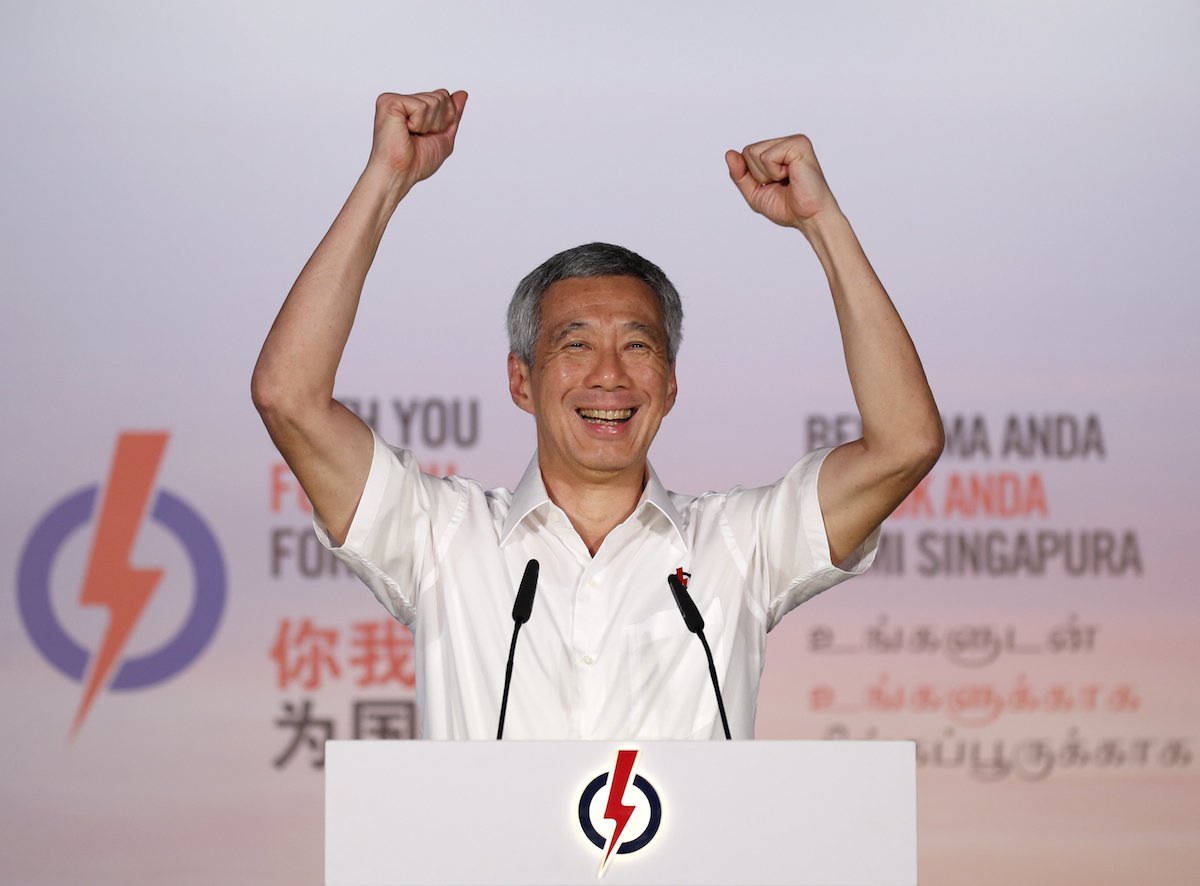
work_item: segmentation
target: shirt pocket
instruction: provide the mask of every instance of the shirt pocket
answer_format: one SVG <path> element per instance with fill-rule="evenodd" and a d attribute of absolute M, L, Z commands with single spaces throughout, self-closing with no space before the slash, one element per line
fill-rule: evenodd
<path fill-rule="evenodd" d="M 678 609 L 673 606 L 625 628 L 630 675 L 630 737 L 645 739 L 706 739 L 721 733 L 720 718 L 703 647 L 698 637 L 688 630 Z M 719 682 L 723 684 L 726 667 L 724 656 L 724 618 L 720 600 L 714 597 L 700 610 L 705 623 L 705 636 L 712 650 Z"/>

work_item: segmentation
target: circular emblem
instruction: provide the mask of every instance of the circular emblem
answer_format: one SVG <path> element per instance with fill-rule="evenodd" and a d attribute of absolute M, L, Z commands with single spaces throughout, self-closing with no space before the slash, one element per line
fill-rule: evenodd
<path fill-rule="evenodd" d="M 649 805 L 650 815 L 645 828 L 641 834 L 623 840 L 615 854 L 627 854 L 639 851 L 651 842 L 657 833 L 661 824 L 662 814 L 662 807 L 658 794 L 652 785 L 641 775 L 636 775 L 632 780 L 633 787 L 642 793 Z M 609 773 L 605 772 L 597 776 L 586 786 L 579 800 L 578 811 L 580 825 L 584 833 L 593 844 L 602 851 L 605 847 L 605 840 L 591 821 L 590 809 L 594 796 L 609 782 Z"/>
<path fill-rule="evenodd" d="M 123 660 L 109 687 L 114 690 L 140 689 L 169 679 L 189 665 L 210 641 L 220 621 L 226 597 L 226 572 L 216 539 L 201 517 L 183 500 L 164 490 L 158 491 L 149 518 L 172 534 L 188 553 L 195 580 L 192 606 L 180 630 L 157 650 Z M 58 620 L 51 603 L 50 576 L 54 560 L 65 541 L 93 518 L 100 487 L 92 486 L 73 493 L 53 507 L 34 528 L 22 554 L 18 572 L 18 605 L 24 625 L 37 649 L 56 669 L 77 682 L 82 680 L 91 654 L 67 633 Z"/>

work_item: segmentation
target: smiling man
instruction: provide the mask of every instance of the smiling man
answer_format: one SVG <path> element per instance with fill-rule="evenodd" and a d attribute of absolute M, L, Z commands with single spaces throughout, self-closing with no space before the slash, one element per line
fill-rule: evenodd
<path fill-rule="evenodd" d="M 292 288 L 265 343 L 253 377 L 253 397 L 269 432 L 314 505 L 318 535 L 360 576 L 392 615 L 414 629 L 421 735 L 428 738 L 488 738 L 496 731 L 516 587 L 530 558 L 542 564 L 538 593 L 517 653 L 505 735 L 514 738 L 719 738 L 723 733 L 703 651 L 686 627 L 668 588 L 668 575 L 684 576 L 705 623 L 734 738 L 751 738 L 767 632 L 796 605 L 870 566 L 881 522 L 930 470 L 942 448 L 942 427 L 915 348 L 824 179 L 808 138 L 795 134 L 726 153 L 729 174 L 753 211 L 803 233 L 826 271 L 840 327 L 850 381 L 862 417 L 863 438 L 827 451 L 808 453 L 772 486 L 693 496 L 664 490 L 646 456 L 675 399 L 683 313 L 677 291 L 658 266 L 619 245 L 589 244 L 553 256 L 522 280 L 509 306 L 509 388 L 514 403 L 535 417 L 538 448 L 514 490 L 421 474 L 412 453 L 392 448 L 333 397 L 334 377 L 354 319 L 363 283 L 391 215 L 412 187 L 435 172 L 452 150 L 467 94 L 440 92 L 379 97 L 371 157 L 347 202 Z"/>
<path fill-rule="evenodd" d="M 682 317 L 677 294 L 659 268 L 621 247 L 595 243 L 556 255 L 522 282 L 510 308 L 509 380 L 513 401 L 536 418 L 539 468 L 550 499 L 563 509 L 593 556 L 610 530 L 628 516 L 646 484 L 647 454 L 662 420 L 674 404 L 676 393 L 674 361 Z M 673 338 L 667 331 L 663 308 L 647 279 L 661 287 L 676 319 Z M 587 271 L 645 275 L 564 276 Z M 549 276 L 562 277 L 547 287 L 545 281 Z"/>

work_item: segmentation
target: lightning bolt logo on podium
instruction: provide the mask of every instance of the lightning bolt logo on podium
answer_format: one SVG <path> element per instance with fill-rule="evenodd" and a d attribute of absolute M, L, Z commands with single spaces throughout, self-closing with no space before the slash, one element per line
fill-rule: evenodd
<path fill-rule="evenodd" d="M 607 843 L 597 876 L 602 877 L 614 852 L 620 845 L 620 839 L 636 807 L 623 803 L 625 789 L 632 779 L 633 768 L 639 754 L 639 750 L 620 750 L 618 753 L 605 812 L 604 818 L 614 822 L 613 832 Z"/>

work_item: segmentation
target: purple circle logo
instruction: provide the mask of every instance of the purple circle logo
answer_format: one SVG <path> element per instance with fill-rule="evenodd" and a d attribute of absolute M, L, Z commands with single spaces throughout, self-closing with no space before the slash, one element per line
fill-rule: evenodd
<path fill-rule="evenodd" d="M 103 687 L 116 691 L 142 689 L 170 679 L 193 662 L 213 638 L 224 609 L 227 582 L 224 562 L 217 540 L 202 518 L 180 497 L 164 489 L 154 490 L 154 482 L 167 440 L 167 433 L 127 433 L 120 435 L 106 489 L 94 485 L 73 492 L 54 505 L 35 526 L 21 554 L 18 572 L 18 607 L 27 632 L 44 659 L 66 676 L 87 686 L 72 731 L 77 732 L 97 692 Z M 193 597 L 187 615 L 178 631 L 158 648 L 137 656 L 123 657 L 121 653 L 163 575 L 163 570 L 129 566 L 129 554 L 146 518 L 170 533 L 187 552 L 194 577 Z M 93 522 L 95 530 L 80 597 L 80 606 L 103 606 L 109 610 L 109 626 L 97 649 L 89 651 L 66 632 L 52 606 L 51 572 L 61 549 L 74 534 Z"/>

